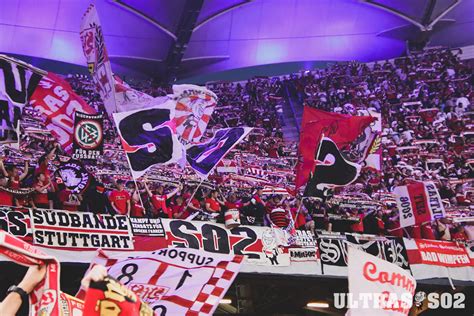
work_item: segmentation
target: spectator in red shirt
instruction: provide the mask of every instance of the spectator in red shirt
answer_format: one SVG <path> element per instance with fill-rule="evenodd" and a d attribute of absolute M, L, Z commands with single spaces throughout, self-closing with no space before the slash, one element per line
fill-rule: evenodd
<path fill-rule="evenodd" d="M 219 194 L 217 190 L 213 190 L 208 198 L 206 198 L 205 203 L 206 210 L 211 213 L 218 213 L 221 211 L 221 207 L 225 204 L 222 200 L 219 199 Z"/>
<path fill-rule="evenodd" d="M 455 223 L 452 228 L 451 231 L 451 239 L 454 240 L 467 241 L 468 239 L 467 234 L 466 234 L 463 226 L 459 223 Z"/>
<path fill-rule="evenodd" d="M 355 233 L 364 233 L 364 225 L 363 220 L 365 216 L 364 212 L 361 209 L 359 212 L 356 210 L 354 208 L 351 214 L 347 214 L 350 216 L 357 217 L 359 218 L 359 221 L 352 224 L 351 225 L 351 231 Z"/>
<path fill-rule="evenodd" d="M 301 205 L 301 200 L 297 199 L 296 198 L 294 205 L 290 209 L 291 214 L 295 224 L 295 228 L 297 229 L 304 230 L 310 230 L 314 235 L 315 231 L 315 224 L 308 211 L 304 205 Z"/>
<path fill-rule="evenodd" d="M 123 215 L 130 215 L 131 203 L 131 199 L 130 195 L 124 188 L 124 181 L 120 179 L 116 181 L 116 189 L 111 192 L 109 196 L 109 200 L 116 214 Z"/>
<path fill-rule="evenodd" d="M 51 182 L 49 177 L 47 177 L 44 173 L 40 173 L 36 175 L 36 183 L 34 187 L 35 191 L 36 191 L 34 197 L 34 204 L 39 208 L 51 208 L 52 210 L 52 201 L 49 199 L 48 194 L 48 190 L 51 186 Z"/>
<path fill-rule="evenodd" d="M 140 198 L 140 194 L 139 190 L 135 189 L 133 192 L 131 199 L 131 212 L 130 216 L 135 217 L 145 217 L 145 210 L 143 206 L 142 205 Z"/>
<path fill-rule="evenodd" d="M 38 161 L 38 165 L 36 169 L 35 170 L 35 175 L 42 173 L 46 176 L 46 180 L 49 180 L 51 172 L 49 169 L 49 162 L 53 160 L 55 156 L 56 151 L 59 145 L 60 144 L 55 144 L 55 145 L 52 150 L 48 153 L 40 157 Z"/>
<path fill-rule="evenodd" d="M 29 165 L 27 160 L 25 161 L 25 165 L 24 170 L 20 175 L 18 168 L 14 165 L 11 166 L 7 172 L 7 170 L 4 165 L 3 161 L 3 157 L 0 157 L 0 170 L 4 175 L 4 176 L 9 178 L 9 181 L 8 186 L 13 189 L 20 189 L 20 185 L 21 181 L 25 179 L 28 173 L 28 171 Z"/>
<path fill-rule="evenodd" d="M 160 185 L 155 191 L 154 193 L 150 190 L 146 182 L 144 182 L 146 191 L 151 200 L 151 204 L 153 205 L 154 211 L 154 216 L 156 217 L 169 218 L 173 218 L 171 210 L 167 206 L 166 201 L 178 193 L 182 189 L 181 185 L 171 192 L 167 194 L 164 194 L 164 187 Z"/>
<path fill-rule="evenodd" d="M 242 209 L 242 204 L 241 202 L 237 200 L 237 198 L 236 194 L 233 193 L 229 195 L 228 199 L 226 199 L 224 204 L 227 209 L 236 209 L 240 211 L 241 207 Z"/>
<path fill-rule="evenodd" d="M 80 204 L 81 206 L 82 196 L 79 194 L 73 194 L 71 190 L 69 190 L 63 183 L 60 187 L 60 190 L 58 194 L 58 198 L 60 205 L 61 209 L 71 211 L 78 211 Z"/>
<path fill-rule="evenodd" d="M 179 196 L 177 196 L 175 200 L 175 203 L 171 206 L 172 214 L 173 218 L 178 219 L 185 219 L 190 215 L 188 212 L 184 203 L 184 201 L 183 197 Z"/>

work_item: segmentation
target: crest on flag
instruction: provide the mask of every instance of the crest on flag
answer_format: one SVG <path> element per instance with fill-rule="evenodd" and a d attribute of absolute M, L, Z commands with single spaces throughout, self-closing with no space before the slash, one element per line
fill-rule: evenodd
<path fill-rule="evenodd" d="M 76 159 L 97 159 L 103 152 L 103 114 L 94 115 L 90 115 L 76 111 L 75 115 L 74 138 L 74 150 L 73 157 Z"/>
<path fill-rule="evenodd" d="M 211 116 L 217 103 L 217 96 L 211 91 L 205 88 L 193 85 L 175 85 L 173 87 L 176 103 L 175 119 L 176 125 L 176 129 L 183 143 L 198 142 L 201 138 L 211 118 Z"/>
<path fill-rule="evenodd" d="M 62 182 L 69 189 L 74 193 L 81 193 L 85 191 L 88 187 L 90 183 L 92 178 L 87 170 L 79 161 L 71 159 L 67 162 L 62 162 L 59 167 L 56 171 L 57 176 L 61 178 Z"/>

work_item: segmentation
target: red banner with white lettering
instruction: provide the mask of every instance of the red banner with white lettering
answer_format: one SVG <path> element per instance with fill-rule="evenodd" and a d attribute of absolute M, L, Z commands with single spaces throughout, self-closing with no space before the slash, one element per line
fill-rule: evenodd
<path fill-rule="evenodd" d="M 79 96 L 75 93 L 67 82 L 56 74 L 50 72 L 42 78 L 32 96 L 30 100 L 31 105 L 44 116 L 46 128 L 50 131 L 67 153 L 71 153 L 72 151 L 74 124 L 74 113 L 77 111 L 89 114 L 96 114 L 96 110 L 91 107 Z"/>
<path fill-rule="evenodd" d="M 474 266 L 474 260 L 472 263 L 468 253 L 464 245 L 455 242 L 445 241 L 426 240 L 422 239 L 416 239 L 415 241 L 417 248 L 407 251 L 410 263 L 418 263 L 450 267 L 461 267 Z"/>
<path fill-rule="evenodd" d="M 395 187 L 394 192 L 400 216 L 400 227 L 406 227 L 432 221 L 436 219 L 445 217 L 445 210 L 441 198 L 437 189 L 433 182 L 418 182 L 408 185 Z"/>

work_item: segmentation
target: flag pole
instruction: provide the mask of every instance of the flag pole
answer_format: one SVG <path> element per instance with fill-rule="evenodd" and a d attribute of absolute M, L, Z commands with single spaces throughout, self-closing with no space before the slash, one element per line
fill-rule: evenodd
<path fill-rule="evenodd" d="M 134 173 L 132 168 L 131 163 L 129 159 L 128 154 L 124 151 L 128 164 L 130 169 L 131 175 L 135 185 L 136 189 L 137 190 L 140 202 L 145 212 L 145 206 L 143 202 L 136 178 L 135 179 Z"/>
<path fill-rule="evenodd" d="M 201 180 L 195 189 L 190 198 L 185 208 L 185 210 L 188 208 L 192 201 L 192 200 L 197 192 L 197 191 L 203 182 L 204 180 L 204 178 L 201 178 Z"/>

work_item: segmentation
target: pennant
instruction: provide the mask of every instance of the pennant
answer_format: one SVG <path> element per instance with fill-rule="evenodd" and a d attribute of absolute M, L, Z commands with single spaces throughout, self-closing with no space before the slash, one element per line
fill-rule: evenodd
<path fill-rule="evenodd" d="M 303 114 L 302 125 L 300 137 L 299 151 L 299 160 L 297 166 L 297 174 L 295 182 L 297 188 L 305 184 L 308 180 L 310 174 L 314 167 L 314 161 L 317 148 L 322 135 L 330 138 L 336 143 L 338 148 L 342 148 L 351 144 L 368 125 L 377 119 L 369 116 L 353 116 L 327 112 L 315 109 L 305 106 Z"/>
<path fill-rule="evenodd" d="M 446 216 L 444 206 L 439 193 L 434 183 L 430 181 L 428 182 L 419 182 L 403 186 L 395 187 L 393 192 L 396 196 L 397 207 L 399 211 L 400 221 L 400 227 L 406 227 L 427 222 L 430 222 Z"/>
<path fill-rule="evenodd" d="M 349 294 L 346 301 L 344 300 L 349 308 L 348 315 L 353 316 L 376 316 L 380 315 L 397 316 L 408 315 L 412 304 L 413 297 L 417 284 L 415 278 L 406 270 L 394 264 L 358 249 L 354 246 L 348 246 L 348 272 Z M 340 296 L 338 300 L 335 304 L 340 305 Z"/>
<path fill-rule="evenodd" d="M 74 129 L 74 115 L 76 111 L 94 115 L 97 111 L 91 107 L 79 96 L 74 92 L 69 83 L 56 74 L 50 72 L 43 77 L 32 95 L 30 102 L 33 108 L 39 112 L 44 118 L 46 127 L 60 144 L 66 153 L 70 154 L 72 153 Z"/>
<path fill-rule="evenodd" d="M 321 192 L 336 187 L 346 186 L 356 180 L 359 174 L 361 167 L 360 165 L 346 160 L 342 155 L 334 141 L 327 137 L 323 137 L 320 143 L 313 173 L 306 187 L 305 196 L 321 196 Z"/>
<path fill-rule="evenodd" d="M 203 87 L 192 85 L 174 85 L 173 88 L 174 98 L 176 101 L 176 105 L 175 120 L 177 132 L 181 140 L 185 144 L 199 142 L 211 118 L 213 112 L 217 103 L 217 96 L 211 91 Z"/>
<path fill-rule="evenodd" d="M 86 11 L 81 21 L 80 34 L 81 41 L 88 68 L 92 76 L 96 90 L 100 95 L 104 103 L 106 111 L 110 114 L 118 111 L 115 99 L 115 83 L 108 54 L 105 45 L 103 32 L 95 6 L 91 4 Z"/>
<path fill-rule="evenodd" d="M 253 129 L 248 127 L 235 127 L 233 128 L 219 129 L 210 140 L 204 143 L 189 147 L 186 151 L 186 157 L 189 164 L 197 173 L 201 177 L 206 178 L 214 168 L 225 156 L 229 151 L 247 136 L 247 134 Z"/>
<path fill-rule="evenodd" d="M 173 121 L 174 113 L 174 106 L 173 102 L 168 102 L 157 107 L 140 110 L 136 110 L 127 112 L 115 113 L 113 115 L 122 143 L 130 164 L 132 175 L 135 179 L 143 175 L 151 167 L 158 164 L 168 164 L 178 162 L 182 156 L 182 146 L 178 139 Z"/>
<path fill-rule="evenodd" d="M 230 254 L 220 254 L 185 248 L 166 248 L 132 257 L 127 254 L 122 254 L 111 256 L 101 250 L 91 265 L 89 270 L 96 264 L 101 264 L 107 268 L 109 276 L 115 278 L 136 294 L 141 301 L 149 305 L 157 315 L 212 315 L 220 301 L 231 285 L 242 265 L 243 256 Z M 79 290 L 77 297 L 81 298 L 86 297 L 86 305 L 88 302 L 87 295 L 83 288 Z M 99 315 L 94 313 L 86 315 Z"/>
<path fill-rule="evenodd" d="M 103 154 L 103 114 L 91 115 L 80 112 L 75 112 L 74 137 L 74 141 L 73 145 L 74 151 L 72 157 L 76 159 L 95 160 Z"/>
<path fill-rule="evenodd" d="M 44 72 L 26 63 L 4 55 L 0 55 L 0 144 L 11 143 L 19 143 L 19 136 L 17 132 L 22 114 L 23 108 L 29 100 L 33 92 L 44 74 Z"/>

